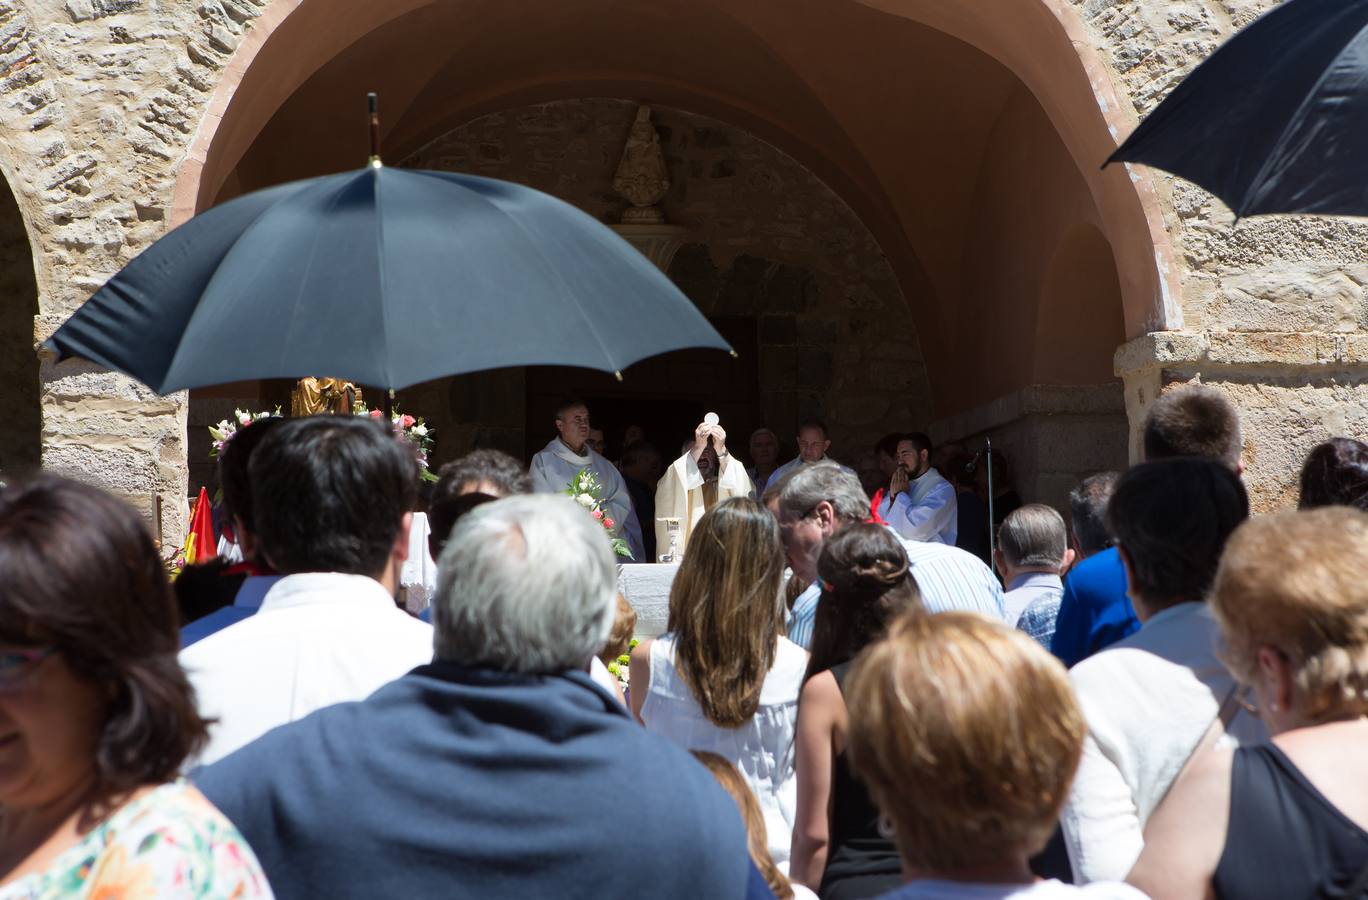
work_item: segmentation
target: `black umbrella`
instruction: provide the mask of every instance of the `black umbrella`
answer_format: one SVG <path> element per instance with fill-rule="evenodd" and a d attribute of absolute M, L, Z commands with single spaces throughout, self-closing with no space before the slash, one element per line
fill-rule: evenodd
<path fill-rule="evenodd" d="M 1310 213 L 1332 215 L 1368 215 L 1368 0 L 1289 0 L 1240 31 L 1198 67 L 1161 102 L 1108 160 L 1141 163 L 1168 171 L 1196 183 L 1222 200 L 1240 217 L 1274 213 Z"/>
<path fill-rule="evenodd" d="M 729 345 L 663 273 L 613 231 L 578 209 L 536 190 L 492 179 L 449 173 L 375 167 L 273 187 L 214 207 L 162 237 L 103 286 L 44 344 L 62 357 L 79 356 L 136 378 L 160 393 L 247 379 L 332 376 L 392 390 L 440 377 L 508 366 L 544 364 L 578 366 L 616 373 L 643 358 L 688 346 L 729 350 Z"/>

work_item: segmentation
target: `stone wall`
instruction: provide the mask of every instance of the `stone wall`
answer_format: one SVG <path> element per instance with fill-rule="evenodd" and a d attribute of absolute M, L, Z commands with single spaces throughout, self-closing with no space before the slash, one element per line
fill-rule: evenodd
<path fill-rule="evenodd" d="M 0 0 L 0 160 L 32 239 L 38 294 L 36 339 L 45 339 L 97 286 L 163 232 L 178 160 L 201 121 L 209 96 L 239 42 L 268 0 L 212 0 L 159 3 L 141 0 Z M 41 368 L 42 460 L 44 467 L 97 483 L 128 497 L 150 514 L 155 494 L 164 497 L 163 522 L 169 539 L 178 540 L 184 526 L 186 481 L 184 396 L 158 398 L 142 386 L 77 361 L 55 365 L 48 361 Z"/>
<path fill-rule="evenodd" d="M 768 144 L 739 129 L 705 117 L 659 107 L 652 112 L 670 173 L 671 189 L 662 205 L 668 222 L 689 227 L 687 239 L 668 273 L 706 315 L 758 317 L 761 403 L 764 421 L 784 436 L 793 434 L 800 419 L 817 416 L 829 421 L 836 450 L 849 456 L 890 430 L 927 427 L 931 398 L 917 338 L 897 281 L 872 236 L 846 204 L 808 170 Z M 605 222 L 617 222 L 627 202 L 611 191 L 611 183 L 637 104 L 617 99 L 578 99 L 520 108 L 482 117 L 448 133 L 403 162 L 405 166 L 463 171 L 524 183 L 565 199 Z M 428 393 L 438 406 L 421 405 L 410 391 L 400 397 L 406 408 L 429 415 L 442 431 L 438 459 L 466 449 L 468 440 L 509 447 L 521 422 L 510 375 L 495 383 L 486 376 L 452 380 L 447 399 Z M 505 397 L 505 403 L 490 403 L 491 391 Z"/>
<path fill-rule="evenodd" d="M 1368 329 L 1368 304 L 1363 289 L 1368 280 L 1368 223 L 1347 219 L 1273 216 L 1235 222 L 1225 205 L 1190 183 L 1154 171 L 1168 229 L 1181 260 L 1183 331 L 1142 337 L 1118 351 L 1115 368 L 1125 379 L 1133 458 L 1138 458 L 1138 428 L 1151 401 L 1169 384 L 1200 380 L 1225 392 L 1240 408 L 1245 426 L 1247 481 L 1255 508 L 1265 510 L 1295 502 L 1297 474 L 1305 452 L 1331 435 L 1368 436 L 1368 379 L 1363 341 Z M 1182 77 L 1232 33 L 1277 3 L 1273 0 L 1185 0 L 1169 4 L 1137 0 L 1070 0 L 1097 40 L 1124 95 L 1128 94 L 1139 117 L 1152 110 Z"/>

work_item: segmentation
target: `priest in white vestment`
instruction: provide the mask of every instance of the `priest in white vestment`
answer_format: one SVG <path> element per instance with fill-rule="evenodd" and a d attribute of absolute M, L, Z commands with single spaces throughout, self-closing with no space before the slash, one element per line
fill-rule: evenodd
<path fill-rule="evenodd" d="M 557 411 L 555 421 L 558 435 L 533 457 L 530 470 L 535 493 L 564 493 L 571 482 L 582 469 L 589 468 L 594 472 L 602 491 L 601 498 L 606 514 L 622 525 L 622 535 L 626 540 L 634 561 L 646 562 L 641 530 L 624 480 L 614 465 L 588 445 L 590 429 L 588 408 L 583 402 L 570 401 Z"/>
<path fill-rule="evenodd" d="M 929 465 L 931 442 L 925 435 L 911 434 L 901 438 L 897 445 L 898 466 L 893 473 L 889 488 L 879 507 L 880 516 L 905 540 L 942 543 L 954 547 L 957 536 L 957 492 L 954 486 Z"/>
<path fill-rule="evenodd" d="M 694 528 L 707 510 L 730 497 L 750 497 L 753 485 L 742 464 L 731 457 L 726 448 L 726 433 L 720 426 L 704 422 L 697 426 L 693 441 L 665 473 L 658 483 L 655 502 L 657 553 L 666 553 L 671 543 L 666 518 L 680 519 L 681 532 L 679 549 L 686 554 L 688 541 Z"/>

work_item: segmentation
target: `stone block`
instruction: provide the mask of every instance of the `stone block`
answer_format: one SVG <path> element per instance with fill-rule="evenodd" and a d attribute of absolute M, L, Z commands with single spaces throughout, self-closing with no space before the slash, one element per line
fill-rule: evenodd
<path fill-rule="evenodd" d="M 832 317 L 815 317 L 805 316 L 798 319 L 797 326 L 797 339 L 799 343 L 820 346 L 832 346 L 837 342 L 839 331 L 839 321 Z"/>
<path fill-rule="evenodd" d="M 794 347 L 760 347 L 760 382 L 766 389 L 775 390 L 791 389 L 798 386 L 798 353 Z"/>
<path fill-rule="evenodd" d="M 870 383 L 880 390 L 905 391 L 912 389 L 916 384 L 925 379 L 925 372 L 920 367 L 915 368 L 908 363 L 888 361 L 872 362 L 867 369 Z"/>
<path fill-rule="evenodd" d="M 866 396 L 844 396 L 837 400 L 833 425 L 855 428 L 873 425 L 882 421 L 889 412 L 891 405 L 890 399 L 886 397 L 868 395 Z"/>
<path fill-rule="evenodd" d="M 762 405 L 764 412 L 764 424 L 772 429 L 780 436 L 781 448 L 781 456 L 792 449 L 792 435 L 796 429 L 798 418 L 796 395 L 790 391 L 776 391 L 766 390 L 762 395 Z"/>
<path fill-rule="evenodd" d="M 764 308 L 771 312 L 802 312 L 816 305 L 818 300 L 818 288 L 816 280 L 809 270 L 787 265 L 780 265 L 774 269 L 765 283 L 764 296 Z"/>
<path fill-rule="evenodd" d="M 796 352 L 797 380 L 798 387 L 824 390 L 831 387 L 834 371 L 834 355 L 832 351 L 800 346 Z"/>
<path fill-rule="evenodd" d="M 693 243 L 684 245 L 676 254 L 670 266 L 669 278 L 705 313 L 713 310 L 716 304 L 721 283 L 720 275 L 706 244 Z"/>
<path fill-rule="evenodd" d="M 760 316 L 758 326 L 758 340 L 763 345 L 786 345 L 793 344 L 798 340 L 799 326 L 797 320 L 792 316 L 784 315 Z"/>
<path fill-rule="evenodd" d="M 801 310 L 782 307 L 771 307 L 765 300 L 765 282 L 772 265 L 768 260 L 748 255 L 738 256 L 723 279 L 716 312 L 725 315 L 738 315 L 753 314 L 762 310 L 761 303 L 768 311 L 787 311 L 796 312 Z"/>

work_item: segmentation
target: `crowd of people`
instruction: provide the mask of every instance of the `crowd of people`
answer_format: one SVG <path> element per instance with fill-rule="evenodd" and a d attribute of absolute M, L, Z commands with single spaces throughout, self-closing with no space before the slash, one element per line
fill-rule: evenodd
<path fill-rule="evenodd" d="M 992 517 L 959 498 L 982 497 L 970 459 L 942 457 L 922 435 L 894 435 L 879 448 L 892 464 L 877 491 L 829 459 L 820 422 L 799 429 L 799 457 L 780 466 L 774 433 L 756 432 L 750 469 L 731 457 L 723 428 L 706 420 L 645 495 L 632 485 L 652 470 L 651 447 L 627 446 L 619 469 L 592 447 L 587 409 L 571 402 L 557 413 L 558 436 L 527 468 L 499 451 L 479 450 L 443 468 L 427 505 L 438 583 L 429 609 L 417 617 L 396 601 L 419 486 L 413 455 L 377 422 L 346 416 L 269 420 L 241 430 L 219 458 L 225 498 L 245 559 L 170 582 L 150 536 L 132 508 L 96 488 L 42 473 L 0 488 L 0 900 L 66 897 L 365 897 L 964 898 L 1357 898 L 1368 892 L 1368 755 L 1368 471 L 1368 446 L 1341 437 L 1313 449 L 1301 473 L 1300 510 L 1253 517 L 1242 480 L 1240 419 L 1218 391 L 1187 385 L 1156 398 L 1144 426 L 1142 463 L 1080 482 L 1064 515 L 995 484 Z M 655 509 L 625 535 L 645 559 L 659 519 L 679 519 L 686 538 L 663 633 L 631 648 L 627 692 L 604 665 L 629 651 L 636 616 L 618 593 L 616 560 L 602 524 L 562 492 L 574 473 L 603 463 L 604 500 L 626 526 L 650 499 Z M 993 554 L 974 546 L 980 526 L 997 529 Z"/>

